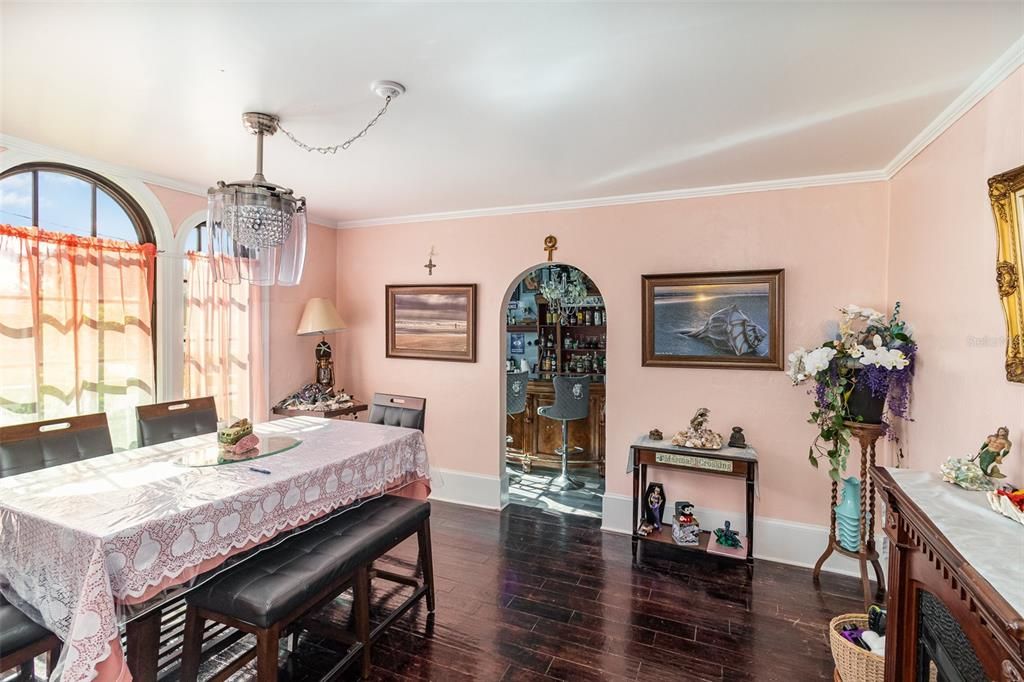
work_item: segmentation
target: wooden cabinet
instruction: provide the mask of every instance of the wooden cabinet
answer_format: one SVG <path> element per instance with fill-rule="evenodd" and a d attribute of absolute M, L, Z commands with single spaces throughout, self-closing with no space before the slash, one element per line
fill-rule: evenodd
<path fill-rule="evenodd" d="M 555 451 L 561 444 L 561 422 L 540 416 L 537 411 L 540 407 L 552 405 L 554 401 L 554 387 L 551 381 L 529 381 L 527 389 L 526 410 L 521 414 L 507 416 L 507 461 L 515 463 L 521 463 L 526 472 L 535 467 L 560 468 L 561 457 Z M 569 446 L 583 448 L 583 452 L 569 458 L 569 466 L 574 468 L 583 467 L 596 469 L 603 476 L 605 472 L 605 384 L 593 382 L 590 387 L 589 418 L 569 422 Z"/>

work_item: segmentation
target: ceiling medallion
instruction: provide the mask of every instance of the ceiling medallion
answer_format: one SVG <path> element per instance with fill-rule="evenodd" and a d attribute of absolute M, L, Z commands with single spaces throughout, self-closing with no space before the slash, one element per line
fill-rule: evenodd
<path fill-rule="evenodd" d="M 208 190 L 208 208 L 207 225 L 209 249 L 215 277 L 219 280 L 234 284 L 244 280 L 257 285 L 297 285 L 301 279 L 306 252 L 307 207 L 305 197 L 296 197 L 292 189 L 269 182 L 263 174 L 263 138 L 280 130 L 300 148 L 325 154 L 347 149 L 367 132 L 386 112 L 392 100 L 405 92 L 404 86 L 393 81 L 374 81 L 370 89 L 385 100 L 383 107 L 358 133 L 341 144 L 328 147 L 313 147 L 302 142 L 282 127 L 276 115 L 249 111 L 241 116 L 244 127 L 256 137 L 256 169 L 251 181 L 219 182 Z"/>

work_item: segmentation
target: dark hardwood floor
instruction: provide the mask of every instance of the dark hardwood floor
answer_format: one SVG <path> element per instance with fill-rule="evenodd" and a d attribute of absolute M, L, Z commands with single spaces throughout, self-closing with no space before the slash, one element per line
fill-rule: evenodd
<path fill-rule="evenodd" d="M 547 513 L 540 509 L 512 505 L 500 513 L 434 502 L 432 524 L 438 602 L 436 616 L 428 620 L 423 602 L 380 639 L 374 651 L 375 680 L 649 680 L 660 682 L 699 680 L 831 680 L 832 668 L 825 630 L 831 616 L 859 610 L 857 580 L 826 573 L 820 592 L 813 588 L 809 570 L 759 560 L 750 579 L 744 564 L 686 553 L 687 563 L 650 556 L 642 567 L 631 566 L 630 537 L 600 532 L 599 519 Z M 318 678 L 338 657 L 331 643 L 304 635 L 282 664 L 282 679 L 302 680 Z M 411 572 L 416 552 L 414 541 L 402 545 L 383 562 Z M 399 600 L 406 588 L 375 587 L 374 612 Z M 343 621 L 349 616 L 345 597 L 322 616 Z M 252 665 L 232 679 L 255 679 Z M 225 651 L 205 669 L 229 656 Z M 353 670 L 345 679 L 358 679 Z"/>

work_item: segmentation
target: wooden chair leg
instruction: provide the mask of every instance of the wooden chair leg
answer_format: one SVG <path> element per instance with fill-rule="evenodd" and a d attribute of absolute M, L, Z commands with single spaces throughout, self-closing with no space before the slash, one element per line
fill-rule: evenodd
<path fill-rule="evenodd" d="M 199 615 L 198 610 L 190 606 L 186 609 L 186 617 L 183 635 L 182 652 L 180 674 L 183 682 L 193 682 L 197 679 L 200 667 L 203 632 L 205 625 L 205 619 Z"/>
<path fill-rule="evenodd" d="M 278 675 L 278 656 L 280 631 L 277 626 L 257 632 L 257 682 L 276 682 Z"/>
<path fill-rule="evenodd" d="M 62 646 L 56 646 L 47 653 L 47 660 L 46 669 L 48 678 L 51 677 L 56 667 L 61 654 Z"/>
<path fill-rule="evenodd" d="M 428 517 L 423 523 L 418 531 L 419 555 L 419 564 L 422 569 L 424 581 L 427 588 L 427 599 L 428 611 L 432 613 L 435 611 L 435 601 L 434 580 L 431 543 L 429 521 Z"/>
<path fill-rule="evenodd" d="M 353 591 L 356 634 L 362 645 L 361 658 L 361 679 L 368 679 L 372 667 L 371 652 L 369 609 L 369 601 L 370 583 L 368 567 L 364 565 L 356 569 L 353 585 Z"/>
<path fill-rule="evenodd" d="M 20 664 L 17 680 L 31 681 L 35 679 L 34 672 L 34 659 L 30 659 Z"/>

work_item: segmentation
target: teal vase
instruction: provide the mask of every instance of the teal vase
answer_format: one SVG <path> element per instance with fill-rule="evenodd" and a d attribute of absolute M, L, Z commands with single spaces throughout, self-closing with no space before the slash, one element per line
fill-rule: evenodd
<path fill-rule="evenodd" d="M 851 552 L 857 552 L 860 548 L 860 524 L 861 520 L 860 507 L 860 498 L 861 482 L 855 475 L 843 479 L 842 500 L 835 508 L 836 518 L 836 530 L 838 541 L 843 548 Z"/>

